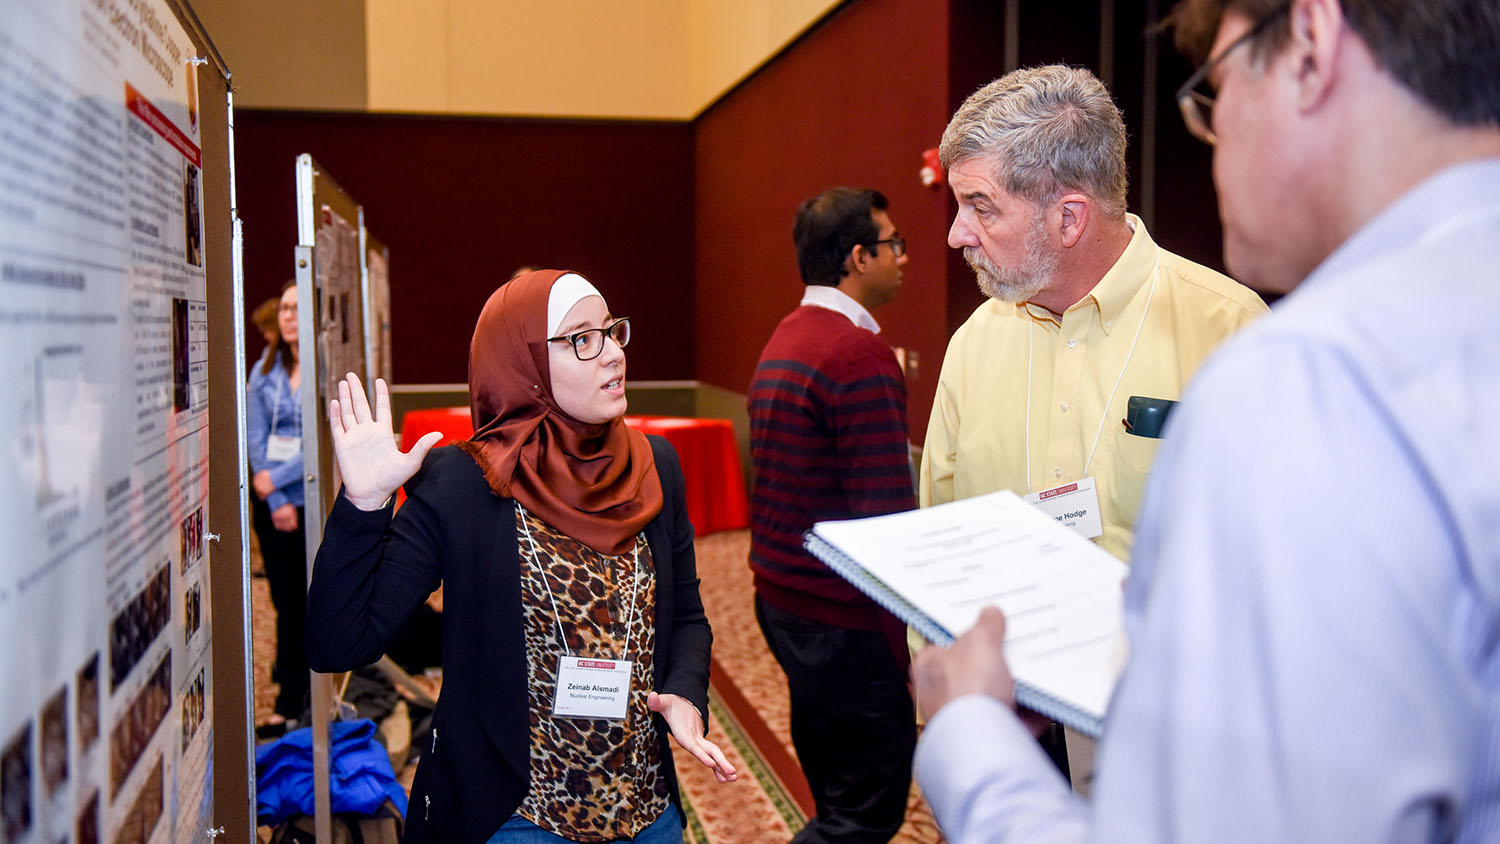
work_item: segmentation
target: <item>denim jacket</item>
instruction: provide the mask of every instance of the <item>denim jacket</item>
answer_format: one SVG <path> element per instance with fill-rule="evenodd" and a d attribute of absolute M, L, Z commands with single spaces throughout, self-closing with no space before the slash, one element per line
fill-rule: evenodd
<path fill-rule="evenodd" d="M 300 440 L 302 435 L 302 411 L 300 397 L 291 388 L 287 371 L 279 357 L 269 373 L 263 373 L 258 363 L 251 372 L 247 389 L 247 423 L 249 446 L 249 460 L 252 476 L 263 470 L 269 470 L 275 489 L 265 500 L 272 512 L 287 502 L 301 508 L 304 504 L 302 453 L 282 461 L 272 462 L 266 458 L 267 441 L 272 433 Z"/>

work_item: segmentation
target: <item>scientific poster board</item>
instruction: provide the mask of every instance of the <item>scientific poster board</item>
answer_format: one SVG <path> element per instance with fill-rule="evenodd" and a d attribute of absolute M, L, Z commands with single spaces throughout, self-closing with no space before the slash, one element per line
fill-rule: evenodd
<path fill-rule="evenodd" d="M 0 843 L 202 841 L 215 822 L 214 781 L 216 685 L 215 611 L 224 596 L 243 595 L 242 519 L 239 512 L 237 404 L 232 392 L 210 407 L 211 364 L 230 372 L 244 352 L 236 313 L 210 315 L 238 297 L 229 198 L 227 69 L 200 56 L 213 50 L 185 5 L 165 0 L 0 0 L 0 286 L 0 389 L 8 398 L 0 415 L 0 538 L 0 678 Z M 245 659 L 243 630 L 230 625 L 227 653 Z M 230 456 L 218 474 L 210 476 L 210 454 Z M 215 342 L 210 323 L 229 331 L 235 342 Z M 221 585 L 210 577 L 211 568 L 229 575 Z M 230 758 L 245 762 L 245 748 L 231 749 Z M 245 719 L 242 702 L 230 710 Z"/>
<path fill-rule="evenodd" d="M 299 308 L 299 355 L 305 373 L 314 375 L 315 391 L 302 390 L 304 419 L 320 421 L 304 425 L 304 463 L 308 477 L 306 496 L 308 559 L 313 560 L 321 538 L 321 526 L 336 497 L 340 482 L 327 430 L 327 401 L 337 396 L 337 385 L 349 371 L 364 376 L 366 359 L 363 238 L 361 234 L 362 208 L 307 154 L 297 157 L 296 168 L 299 242 L 296 251 L 298 302 L 312 302 L 312 308 Z"/>
<path fill-rule="evenodd" d="M 389 275 L 389 250 L 382 241 L 366 229 L 362 220 L 360 229 L 364 242 L 364 268 L 366 312 L 366 382 L 373 384 L 377 376 L 392 384 L 391 321 Z"/>
<path fill-rule="evenodd" d="M 382 345 L 389 358 L 389 298 L 385 248 L 364 229 L 364 210 L 308 155 L 302 154 L 295 163 L 299 241 L 294 251 L 299 303 L 311 303 L 312 307 L 299 307 L 299 359 L 315 390 L 302 389 L 303 419 L 317 421 L 303 426 L 303 456 L 305 471 L 305 532 L 308 560 L 314 560 L 322 538 L 322 526 L 341 485 L 328 431 L 327 409 L 346 373 L 359 374 L 368 394 L 373 396 L 373 381 L 370 377 L 372 341 Z M 314 672 L 311 676 L 312 742 L 314 778 L 315 832 L 320 841 L 330 836 L 329 725 L 336 697 L 331 676 Z M 372 281 L 382 303 L 380 316 L 370 307 Z"/>

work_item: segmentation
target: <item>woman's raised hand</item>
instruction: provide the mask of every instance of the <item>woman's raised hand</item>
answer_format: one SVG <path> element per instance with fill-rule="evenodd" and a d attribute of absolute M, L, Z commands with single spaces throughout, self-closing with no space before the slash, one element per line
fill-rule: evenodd
<path fill-rule="evenodd" d="M 338 398 L 330 400 L 329 417 L 333 448 L 343 482 L 345 496 L 360 510 L 379 510 L 403 483 L 414 475 L 428 452 L 443 436 L 438 432 L 430 432 L 413 444 L 408 452 L 403 454 L 396 444 L 392 426 L 389 391 L 383 378 L 375 381 L 375 410 L 373 415 L 359 378 L 351 371 L 338 385 Z"/>

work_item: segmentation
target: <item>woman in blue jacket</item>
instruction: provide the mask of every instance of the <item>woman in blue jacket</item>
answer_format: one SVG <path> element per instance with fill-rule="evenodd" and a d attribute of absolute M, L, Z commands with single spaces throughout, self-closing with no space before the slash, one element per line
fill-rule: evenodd
<path fill-rule="evenodd" d="M 303 645 L 306 613 L 306 556 L 304 526 L 303 464 L 301 451 L 302 417 L 298 355 L 297 287 L 291 280 L 283 288 L 277 313 L 280 336 L 252 371 L 248 382 L 247 421 L 252 491 L 266 506 L 256 509 L 255 529 L 277 619 L 276 656 L 271 678 L 281 686 L 269 724 L 275 733 L 286 728 L 286 721 L 300 717 L 306 705 L 309 683 L 308 666 Z"/>

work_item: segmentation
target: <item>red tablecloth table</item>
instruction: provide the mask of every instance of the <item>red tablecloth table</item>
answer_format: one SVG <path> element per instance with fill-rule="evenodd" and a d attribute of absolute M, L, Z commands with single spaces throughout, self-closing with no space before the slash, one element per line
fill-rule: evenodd
<path fill-rule="evenodd" d="M 401 428 L 401 440 L 403 449 L 408 449 L 425 434 L 434 431 L 441 432 L 444 436 L 436 445 L 451 445 L 454 441 L 468 439 L 473 433 L 470 409 L 466 407 L 444 407 L 438 408 L 419 409 L 407 411 L 403 417 Z"/>
<path fill-rule="evenodd" d="M 748 502 L 732 423 L 725 419 L 713 419 L 626 415 L 626 424 L 644 433 L 661 435 L 671 442 L 679 455 L 685 478 L 685 495 L 690 518 L 699 536 L 722 530 L 748 527 Z"/>
<path fill-rule="evenodd" d="M 748 502 L 732 423 L 727 420 L 652 416 L 625 416 L 627 425 L 644 433 L 661 435 L 670 441 L 679 454 L 685 478 L 685 495 L 690 518 L 698 535 L 704 535 L 721 530 L 745 528 L 748 524 Z M 439 446 L 467 438 L 474 432 L 468 407 L 409 410 L 402 419 L 401 434 L 403 446 L 408 447 L 429 431 L 438 431 L 445 435 Z"/>

